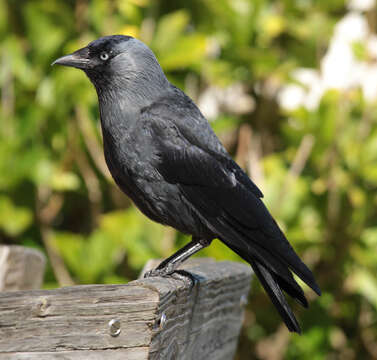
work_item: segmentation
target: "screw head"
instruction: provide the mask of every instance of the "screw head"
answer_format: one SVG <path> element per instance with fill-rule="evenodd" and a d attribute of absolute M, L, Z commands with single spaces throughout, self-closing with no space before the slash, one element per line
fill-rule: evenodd
<path fill-rule="evenodd" d="M 121 325 L 119 320 L 117 319 L 111 319 L 108 324 L 110 333 L 111 336 L 116 337 L 120 334 L 121 330 Z"/>
<path fill-rule="evenodd" d="M 161 330 L 165 325 L 167 318 L 166 319 L 166 315 L 163 311 L 162 313 L 158 318 L 156 322 L 157 327 Z"/>

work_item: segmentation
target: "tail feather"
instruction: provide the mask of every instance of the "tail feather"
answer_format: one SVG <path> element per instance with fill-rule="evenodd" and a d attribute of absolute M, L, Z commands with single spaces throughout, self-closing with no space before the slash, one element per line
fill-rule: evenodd
<path fill-rule="evenodd" d="M 302 306 L 306 308 L 308 308 L 308 302 L 305 296 L 303 291 L 292 276 L 292 281 L 288 283 L 282 278 L 275 274 L 271 272 L 271 276 L 273 277 L 275 281 L 280 287 L 283 290 L 295 300 Z"/>
<path fill-rule="evenodd" d="M 271 216 L 262 202 L 251 194 L 238 187 L 223 192 L 221 197 L 213 188 L 182 186 L 182 189 L 189 199 L 195 199 L 195 212 L 210 231 L 237 254 L 250 263 L 264 288 L 290 331 L 301 332 L 300 327 L 282 291 L 284 291 L 304 307 L 309 306 L 303 291 L 292 275 L 292 271 L 299 277 L 320 296 L 321 292 L 310 269 L 304 264 L 295 252 L 276 223 Z"/>
<path fill-rule="evenodd" d="M 285 298 L 285 297 L 276 281 L 269 270 L 261 264 L 251 260 L 251 265 L 255 273 L 278 311 L 290 332 L 296 332 L 301 334 L 301 329 L 294 315 Z"/>
<path fill-rule="evenodd" d="M 284 303 L 290 314 L 294 317 L 292 312 L 289 307 L 281 290 L 283 290 L 301 305 L 306 308 L 308 307 L 308 303 L 303 291 L 299 285 L 295 280 L 292 274 L 284 264 L 280 264 L 273 257 L 271 262 L 271 258 L 267 258 L 268 265 L 259 259 L 266 260 L 267 255 L 262 252 L 261 257 L 255 257 L 243 249 L 234 246 L 234 243 L 230 243 L 221 238 L 221 240 L 235 252 L 247 261 L 248 261 L 253 268 L 255 273 L 258 277 L 267 293 L 282 316 L 286 323 L 286 316 L 283 315 L 280 309 L 282 308 L 281 303 Z M 275 293 L 279 294 L 278 298 L 271 289 L 275 289 Z"/>
<path fill-rule="evenodd" d="M 280 263 L 289 268 L 320 296 L 321 292 L 310 269 L 303 263 L 290 244 L 276 222 L 271 215 L 262 201 L 253 193 L 243 186 L 239 185 L 227 190 L 222 191 L 221 196 L 218 196 L 218 188 L 211 188 L 195 189 L 200 192 L 205 205 L 211 200 L 211 209 L 222 208 L 221 215 L 216 217 L 215 221 L 217 220 L 227 227 L 232 229 L 234 236 L 227 238 L 228 242 L 243 242 L 242 246 L 249 254 L 253 253 L 253 259 L 256 251 L 260 255 L 263 251 L 263 256 L 268 253 L 270 258 L 273 257 L 277 258 Z M 221 226 L 215 225 L 215 234 L 222 232 Z M 269 266 L 271 264 L 262 261 L 265 265 Z M 208 215 L 208 208 L 206 212 Z"/>
<path fill-rule="evenodd" d="M 221 237 L 220 239 L 235 252 L 250 263 L 255 273 L 289 330 L 293 332 L 301 333 L 300 327 L 292 311 L 287 302 L 282 290 L 283 290 L 301 305 L 307 309 L 308 303 L 303 291 L 294 278 L 288 267 L 263 248 L 258 247 L 250 248 L 239 235 L 236 239 L 233 235 L 231 230 L 225 235 L 233 241 L 230 242 Z"/>
<path fill-rule="evenodd" d="M 275 241 L 278 243 L 285 244 L 284 249 L 279 253 L 271 253 L 271 249 L 262 245 L 262 244 L 267 243 L 268 236 L 259 229 L 255 229 L 247 228 L 240 223 L 232 216 L 227 216 L 222 219 L 228 225 L 228 229 L 237 229 L 237 234 L 231 237 L 231 241 L 238 244 L 245 254 L 250 255 L 254 258 L 259 257 L 261 262 L 263 263 L 281 277 L 284 277 L 287 283 L 291 283 L 292 276 L 288 268 L 289 268 L 319 295 L 321 295 L 321 291 L 315 280 L 314 276 L 310 270 L 301 260 L 290 245 L 276 223 L 276 236 L 280 237 Z M 286 256 L 289 254 L 290 261 L 288 263 Z M 238 254 L 243 258 L 248 261 L 243 254 Z M 252 242 L 248 239 L 258 240 L 259 241 Z M 286 270 L 283 276 L 282 269 Z"/>

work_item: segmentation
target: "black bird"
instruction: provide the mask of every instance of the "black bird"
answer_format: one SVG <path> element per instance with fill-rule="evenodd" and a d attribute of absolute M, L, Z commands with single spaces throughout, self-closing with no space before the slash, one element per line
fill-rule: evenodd
<path fill-rule="evenodd" d="M 142 42 L 130 36 L 115 35 L 100 38 L 69 55 L 61 57 L 53 63 L 82 69 L 94 85 L 98 95 L 105 159 L 115 181 L 145 215 L 156 222 L 173 227 L 183 233 L 192 235 L 192 241 L 159 265 L 149 276 L 165 276 L 171 274 L 187 258 L 210 244 L 213 239 L 219 239 L 250 264 L 290 331 L 301 332 L 300 327 L 284 296 L 283 290 L 306 308 L 308 304 L 303 291 L 293 277 L 292 271 L 320 296 L 320 290 L 311 272 L 295 252 L 261 200 L 263 194 L 229 155 L 198 108 L 188 96 L 168 81 L 152 51 Z"/>

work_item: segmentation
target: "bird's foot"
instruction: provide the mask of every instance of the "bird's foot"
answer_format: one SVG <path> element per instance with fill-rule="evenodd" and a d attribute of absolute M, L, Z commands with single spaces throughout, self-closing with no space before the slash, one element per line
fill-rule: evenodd
<path fill-rule="evenodd" d="M 147 271 L 144 275 L 144 278 L 155 277 L 165 277 L 170 276 L 175 279 L 183 281 L 185 283 L 190 280 L 190 292 L 195 285 L 197 281 L 197 279 L 190 272 L 183 270 L 175 270 L 168 266 L 165 267 L 160 269 L 158 268 Z"/>
<path fill-rule="evenodd" d="M 157 276 L 164 277 L 170 275 L 174 272 L 175 268 L 169 264 L 165 266 L 160 268 L 161 267 L 158 267 L 154 269 L 148 271 L 144 274 L 144 278 L 155 277 L 159 277 Z"/>
<path fill-rule="evenodd" d="M 146 272 L 145 271 L 144 278 L 157 277 L 163 277 L 167 275 L 166 273 L 158 269 L 153 269 Z"/>
<path fill-rule="evenodd" d="M 190 292 L 198 281 L 198 280 L 193 274 L 185 270 L 176 270 L 170 275 L 175 279 L 183 281 L 185 284 L 188 280 L 190 283 Z"/>

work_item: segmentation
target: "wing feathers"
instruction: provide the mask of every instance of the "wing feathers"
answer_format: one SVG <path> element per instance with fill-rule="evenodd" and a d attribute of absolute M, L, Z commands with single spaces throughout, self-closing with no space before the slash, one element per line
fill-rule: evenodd
<path fill-rule="evenodd" d="M 321 293 L 312 273 L 297 255 L 261 200 L 263 194 L 239 167 L 226 153 L 204 118 L 200 118 L 201 114 L 197 110 L 195 119 L 190 118 L 189 113 L 175 112 L 169 107 L 164 108 L 164 118 L 158 115 L 164 105 L 156 105 L 155 109 L 143 111 L 144 126 L 149 126 L 157 149 L 156 156 L 156 168 L 166 181 L 172 184 L 176 184 L 181 191 L 186 203 L 212 233 L 242 257 L 250 263 L 263 286 L 290 330 L 300 332 L 299 326 L 283 295 L 282 289 L 306 308 L 308 304 L 301 288 L 294 279 L 290 270 L 294 272 L 318 294 Z M 201 129 L 201 131 L 191 131 L 189 124 Z"/>

